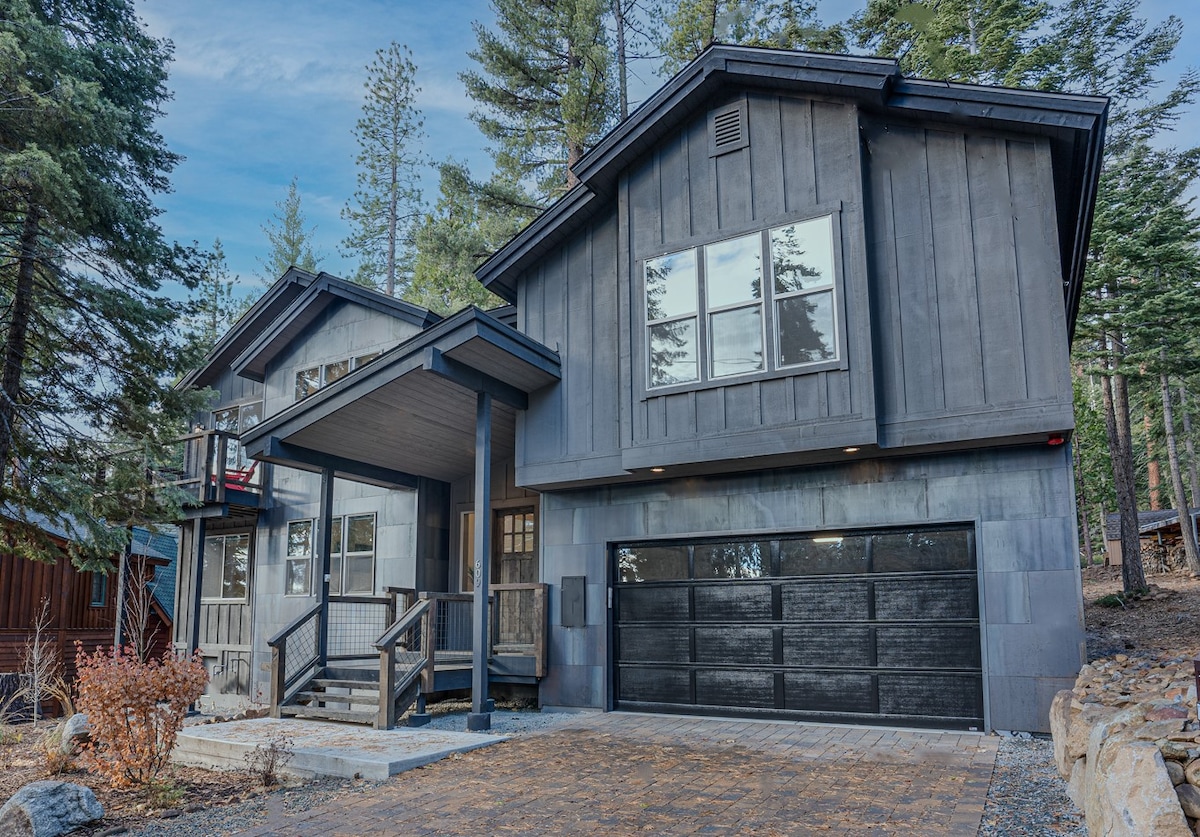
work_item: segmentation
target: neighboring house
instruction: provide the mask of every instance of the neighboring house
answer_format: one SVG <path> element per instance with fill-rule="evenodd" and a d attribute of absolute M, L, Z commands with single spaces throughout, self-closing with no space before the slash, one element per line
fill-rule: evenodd
<path fill-rule="evenodd" d="M 1143 552 L 1143 562 L 1148 559 L 1147 552 L 1155 553 L 1162 564 L 1159 568 L 1164 569 L 1169 565 L 1182 563 L 1183 542 L 1178 510 L 1167 509 L 1138 512 L 1139 538 Z M 1104 533 L 1105 537 L 1106 563 L 1117 567 L 1123 563 L 1120 533 L 1120 516 L 1117 512 L 1105 515 Z M 1198 530 L 1197 520 L 1200 516 L 1200 509 L 1190 509 L 1190 524 L 1194 533 Z"/>
<path fill-rule="evenodd" d="M 22 672 L 23 658 L 45 601 L 49 603 L 47 632 L 42 636 L 52 644 L 64 678 L 71 679 L 75 672 L 75 642 L 79 641 L 89 653 L 98 646 L 110 647 L 114 643 L 117 607 L 117 572 L 106 574 L 78 570 L 65 558 L 53 563 L 39 562 L 0 551 L 0 624 L 0 675 Z M 155 583 L 154 573 L 173 572 L 176 555 L 175 538 L 135 527 L 131 546 L 132 566 L 150 576 L 149 588 L 157 596 L 160 590 L 173 590 L 173 584 Z M 156 600 L 151 603 L 147 624 L 154 638 L 153 653 L 161 654 L 168 648 L 172 630 L 170 612 Z M 70 540 L 70 533 L 48 520 L 42 520 L 38 525 L 65 550 Z"/>
<path fill-rule="evenodd" d="M 274 692 L 279 714 L 313 714 L 332 688 L 354 716 L 353 671 L 332 668 L 352 621 L 338 611 L 386 600 L 387 585 L 446 592 L 423 631 L 440 654 L 462 646 L 451 634 L 476 634 L 475 717 L 485 677 L 534 688 L 546 708 L 658 711 L 989 729 L 1045 730 L 1051 696 L 1072 683 L 1083 658 L 1082 608 L 1069 439 L 1073 426 L 1068 351 L 1081 285 L 1108 103 L 1094 98 L 904 79 L 892 60 L 712 46 L 573 166 L 581 182 L 477 270 L 478 279 L 516 308 L 499 316 L 471 308 L 442 320 L 331 279 L 290 271 L 222 342 L 190 383 L 220 389 L 212 424 L 242 433 L 222 454 L 226 475 L 200 478 L 216 491 L 184 527 L 178 625 L 196 607 L 201 647 L 225 671 L 235 656 L 246 679 L 216 685 L 264 700 Z M 399 661 L 423 640 L 402 617 L 378 634 L 379 622 L 356 621 L 389 678 L 409 678 Z M 449 609 L 480 579 L 490 580 L 494 610 L 478 597 L 471 616 Z M 355 606 L 321 585 L 319 566 L 330 566 L 332 585 L 371 591 Z M 262 484 L 251 500 L 237 484 L 254 467 Z M 310 533 L 333 531 L 329 555 Z M 381 698 L 377 725 L 393 717 Z"/>

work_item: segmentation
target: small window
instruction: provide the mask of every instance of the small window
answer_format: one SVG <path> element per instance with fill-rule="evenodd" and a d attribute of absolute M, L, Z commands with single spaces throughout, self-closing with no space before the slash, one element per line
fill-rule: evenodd
<path fill-rule="evenodd" d="M 91 575 L 91 590 L 90 607 L 106 607 L 108 595 L 108 579 L 106 574 L 94 571 Z"/>
<path fill-rule="evenodd" d="M 381 352 L 375 351 L 359 356 L 354 359 L 354 368 L 356 369 L 365 365 L 380 356 Z"/>
<path fill-rule="evenodd" d="M 320 367 L 312 367 L 312 368 L 301 370 L 296 373 L 295 400 L 299 401 L 313 394 L 319 390 L 321 385 L 320 380 L 320 375 L 321 371 Z"/>
<path fill-rule="evenodd" d="M 326 386 L 334 382 L 349 373 L 351 362 L 349 358 L 331 363 L 325 364 L 323 368 L 323 378 L 322 385 Z"/>
<path fill-rule="evenodd" d="M 250 533 L 240 533 L 205 538 L 203 562 L 202 598 L 214 600 L 246 601 L 250 560 Z"/>
<path fill-rule="evenodd" d="M 302 520 L 288 522 L 285 569 L 285 595 L 310 595 L 313 558 L 315 552 L 314 545 L 315 524 L 313 520 Z"/>

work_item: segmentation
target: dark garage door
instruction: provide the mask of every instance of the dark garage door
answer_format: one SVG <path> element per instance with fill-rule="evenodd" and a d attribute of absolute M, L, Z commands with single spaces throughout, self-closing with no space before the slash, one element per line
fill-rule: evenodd
<path fill-rule="evenodd" d="M 738 540 L 622 544 L 615 549 L 615 707 L 629 710 L 768 716 L 818 720 L 982 728 L 983 709 L 979 614 L 973 530 L 960 528 L 772 537 Z"/>

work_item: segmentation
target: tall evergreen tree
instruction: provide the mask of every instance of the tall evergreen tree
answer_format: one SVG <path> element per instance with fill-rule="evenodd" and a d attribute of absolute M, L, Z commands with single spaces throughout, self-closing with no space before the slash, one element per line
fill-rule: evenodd
<path fill-rule="evenodd" d="M 411 260 L 411 226 L 419 214 L 421 197 L 418 185 L 418 172 L 423 163 L 419 145 L 423 137 L 423 120 L 415 102 L 420 89 L 415 82 L 416 68 L 407 47 L 394 42 L 388 47 L 377 51 L 373 62 L 368 66 L 362 117 L 358 120 L 354 133 L 359 145 L 357 187 L 352 204 L 345 206 L 341 217 L 350 222 L 353 232 L 342 242 L 345 253 L 360 260 L 355 280 L 369 286 L 382 287 L 389 296 L 396 296 L 398 285 L 404 285 L 402 264 Z"/>
<path fill-rule="evenodd" d="M 477 48 L 469 54 L 479 68 L 459 75 L 478 107 L 471 116 L 489 141 L 498 174 L 505 181 L 533 189 L 533 203 L 543 206 L 578 182 L 569 168 L 612 124 L 616 106 L 606 20 L 609 4 L 603 0 L 493 0 L 496 32 L 476 23 Z"/>
<path fill-rule="evenodd" d="M 187 322 L 194 338 L 206 352 L 227 331 L 250 304 L 235 291 L 241 277 L 230 275 L 228 264 L 221 240 L 216 238 L 212 251 L 203 255 L 203 259 L 192 301 L 192 310 Z"/>
<path fill-rule="evenodd" d="M 858 45 L 875 53 L 899 57 L 904 73 L 914 76 L 981 84 L 1020 86 L 1035 83 L 1057 58 L 1039 34 L 1050 14 L 1048 3 L 1035 0 L 868 0 L 866 8 L 851 19 L 850 28 Z"/>
<path fill-rule="evenodd" d="M 666 3 L 660 10 L 663 22 L 658 45 L 663 56 L 661 70 L 664 75 L 672 75 L 714 43 L 722 43 L 835 52 L 845 52 L 847 42 L 841 25 L 823 26 L 817 17 L 816 3 L 809 0 L 681 0 L 677 3 Z"/>
<path fill-rule="evenodd" d="M 276 212 L 262 229 L 268 240 L 270 248 L 265 259 L 259 259 L 265 273 L 261 278 L 266 285 L 271 285 L 292 266 L 313 272 L 317 270 L 322 257 L 313 251 L 312 241 L 317 227 L 306 228 L 307 222 L 301 206 L 301 199 L 298 189 L 298 179 L 294 176 L 289 185 L 286 197 L 275 204 Z"/>
<path fill-rule="evenodd" d="M 193 404 L 168 383 L 189 361 L 171 330 L 180 308 L 160 291 L 167 278 L 190 286 L 197 264 L 184 250 L 163 240 L 152 197 L 167 188 L 167 176 L 178 160 L 165 146 L 153 123 L 169 96 L 165 84 L 170 45 L 146 35 L 129 0 L 0 0 L 0 254 L 0 348 L 4 363 L 0 385 L 0 500 L 7 547 L 30 558 L 55 559 L 60 551 L 45 534 L 45 521 L 72 534 L 71 556 L 82 566 L 103 569 L 120 546 L 125 533 L 109 525 L 148 521 L 167 513 L 149 478 Z M 95 477 L 103 471 L 109 479 L 99 486 Z"/>
<path fill-rule="evenodd" d="M 486 309 L 501 304 L 502 300 L 483 287 L 474 276 L 474 270 L 487 256 L 515 234 L 525 220 L 521 213 L 513 213 L 508 200 L 489 200 L 489 195 L 504 187 L 494 183 L 485 188 L 472 183 L 465 169 L 453 161 L 448 161 L 440 166 L 440 197 L 435 209 L 423 216 L 416 228 L 414 236 L 417 250 L 412 285 L 406 290 L 405 299 L 443 314 L 449 314 L 468 305 L 475 305 Z"/>

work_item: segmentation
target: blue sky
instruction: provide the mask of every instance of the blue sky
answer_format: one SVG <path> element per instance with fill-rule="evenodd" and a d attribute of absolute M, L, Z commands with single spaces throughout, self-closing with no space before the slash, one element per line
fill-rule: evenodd
<path fill-rule="evenodd" d="M 419 104 L 425 117 L 426 154 L 437 161 L 450 156 L 467 163 L 478 177 L 487 173 L 490 162 L 484 140 L 468 117 L 472 106 L 456 77 L 471 64 L 466 53 L 476 45 L 471 21 L 491 22 L 487 0 L 391 0 L 340 0 L 336 3 L 305 0 L 138 0 L 139 12 L 152 34 L 173 40 L 176 52 L 168 83 L 175 94 L 158 126 L 171 149 L 187 157 L 172 176 L 174 191 L 159 198 L 161 224 L 169 238 L 210 247 L 220 237 L 232 272 L 240 276 L 245 289 L 261 289 L 257 277 L 268 245 L 262 229 L 295 175 L 309 226 L 316 225 L 315 245 L 325 270 L 348 275 L 354 265 L 341 258 L 337 247 L 348 230 L 338 214 L 355 187 L 353 126 L 360 113 L 362 81 L 376 50 L 394 41 L 409 45 L 418 68 Z M 1200 5 L 1191 0 L 1142 0 L 1143 14 L 1155 22 L 1175 13 L 1185 21 L 1185 37 L 1171 71 L 1178 75 L 1187 63 L 1200 64 Z M 1177 144 L 1200 143 L 1200 115 L 1193 111 L 1181 122 Z M 861 4 L 821 0 L 822 13 L 830 20 Z M 426 178 L 425 200 L 436 200 L 436 175 Z M 648 75 L 638 87 L 651 91 L 660 81 Z"/>

